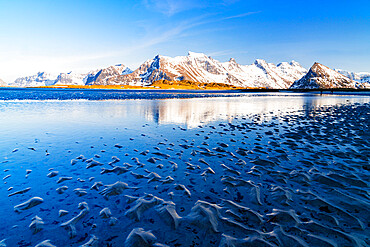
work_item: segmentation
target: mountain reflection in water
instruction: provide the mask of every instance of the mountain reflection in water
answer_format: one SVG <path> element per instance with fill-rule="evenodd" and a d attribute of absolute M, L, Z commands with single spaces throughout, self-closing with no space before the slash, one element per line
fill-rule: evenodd
<path fill-rule="evenodd" d="M 260 114 L 265 118 L 304 110 L 307 115 L 318 106 L 330 106 L 349 103 L 365 103 L 370 102 L 370 98 L 362 96 L 326 95 L 327 96 L 313 95 L 304 96 L 300 95 L 294 95 L 288 98 L 286 95 L 266 96 L 262 95 L 255 97 L 231 97 L 209 98 L 177 99 L 153 100 L 96 101 L 0 101 L 0 118 L 4 127 L 9 126 L 19 126 L 20 128 L 28 126 L 41 126 L 46 123 L 51 124 L 56 124 L 66 122 L 73 124 L 92 125 L 100 125 L 108 127 L 118 122 L 134 124 L 147 121 L 159 124 L 179 124 L 188 128 L 193 128 L 197 126 L 220 120 L 232 120 L 234 116 L 242 116 Z"/>

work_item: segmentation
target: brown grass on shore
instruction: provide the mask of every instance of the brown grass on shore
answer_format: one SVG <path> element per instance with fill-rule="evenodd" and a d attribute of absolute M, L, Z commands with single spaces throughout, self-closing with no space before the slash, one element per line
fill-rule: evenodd
<path fill-rule="evenodd" d="M 43 86 L 37 88 L 59 88 L 82 89 L 163 89 L 186 90 L 227 90 L 248 89 L 244 87 L 238 87 L 231 85 L 220 83 L 203 83 L 190 81 L 186 80 L 182 81 L 176 81 L 160 80 L 154 82 L 149 86 L 144 86 L 118 85 L 63 85 Z"/>

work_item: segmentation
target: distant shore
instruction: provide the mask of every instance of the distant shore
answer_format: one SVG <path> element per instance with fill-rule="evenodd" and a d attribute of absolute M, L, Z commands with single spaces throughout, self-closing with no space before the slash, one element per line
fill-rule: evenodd
<path fill-rule="evenodd" d="M 210 86 L 202 88 L 191 87 L 175 86 L 171 87 L 149 86 L 141 86 L 119 85 L 85 85 L 78 86 L 80 85 L 63 85 L 59 86 L 53 86 L 31 87 L 27 88 L 41 88 L 64 89 L 98 89 L 121 90 L 181 90 L 197 90 L 195 91 L 213 90 L 217 91 L 224 90 L 233 90 L 245 92 L 321 92 L 325 93 L 338 92 L 370 92 L 370 89 L 359 89 L 345 88 L 323 89 L 279 89 L 257 88 L 249 88 L 228 86 L 222 87 L 214 87 Z"/>
<path fill-rule="evenodd" d="M 123 90 L 131 89 L 135 90 L 136 89 L 147 89 L 151 90 L 155 89 L 178 90 L 234 90 L 249 89 L 244 87 L 238 87 L 231 85 L 219 83 L 196 83 L 188 81 L 165 81 L 157 81 L 152 84 L 148 86 L 143 86 L 121 85 L 55 85 L 51 86 L 39 87 L 37 88 L 61 88 L 84 89 L 125 89 Z"/>
<path fill-rule="evenodd" d="M 226 91 L 233 90 L 241 92 L 318 92 L 322 93 L 347 92 L 370 92 L 370 89 L 337 88 L 313 89 L 281 89 L 259 88 L 238 87 L 226 84 L 218 83 L 197 83 L 185 81 L 174 82 L 166 81 L 158 81 L 148 86 L 117 85 L 54 85 L 50 86 L 28 87 L 18 87 L 4 86 L 0 88 L 21 88 L 44 89 L 95 89 L 118 90 L 186 90 L 203 91 L 208 90 L 213 91 Z"/>

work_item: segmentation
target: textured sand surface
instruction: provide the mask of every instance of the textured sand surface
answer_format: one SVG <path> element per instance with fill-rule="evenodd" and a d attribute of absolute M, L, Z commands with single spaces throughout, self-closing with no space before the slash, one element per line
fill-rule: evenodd
<path fill-rule="evenodd" d="M 70 135 L 55 131 L 42 135 L 37 130 L 21 143 L 10 138 L 2 144 L 2 149 L 8 148 L 1 160 L 3 182 L 0 207 L 5 220 L 0 226 L 0 246 L 370 246 L 370 197 L 369 193 L 370 177 L 370 104 L 345 102 L 340 104 L 324 105 L 305 105 L 301 108 L 284 111 L 263 111 L 259 113 L 231 113 L 223 119 L 213 114 L 211 120 L 190 128 L 176 123 L 161 125 L 149 121 L 129 126 L 120 121 L 99 130 L 91 127 L 89 122 L 66 122 L 63 128 L 71 129 L 76 128 L 80 131 Z M 49 130 L 60 124 L 48 120 Z"/>

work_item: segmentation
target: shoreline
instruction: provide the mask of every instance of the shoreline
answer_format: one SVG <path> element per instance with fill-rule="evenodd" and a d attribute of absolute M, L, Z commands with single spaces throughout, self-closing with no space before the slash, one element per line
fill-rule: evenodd
<path fill-rule="evenodd" d="M 248 92 L 291 92 L 295 93 L 300 92 L 321 92 L 325 93 L 344 92 L 370 92 L 370 89 L 355 89 L 349 88 L 317 89 L 277 89 L 255 88 L 246 88 L 229 86 L 221 87 L 217 86 L 213 86 L 202 88 L 184 87 L 180 86 L 171 87 L 149 86 L 141 86 L 119 85 L 93 85 L 89 86 L 83 85 L 61 85 L 59 86 L 51 86 L 29 87 L 22 87 L 0 86 L 0 89 L 53 89 L 76 90 L 99 90 L 136 91 L 151 91 L 149 90 L 158 91 L 190 91 L 199 92 L 212 91 L 216 92 L 225 91 Z"/>

